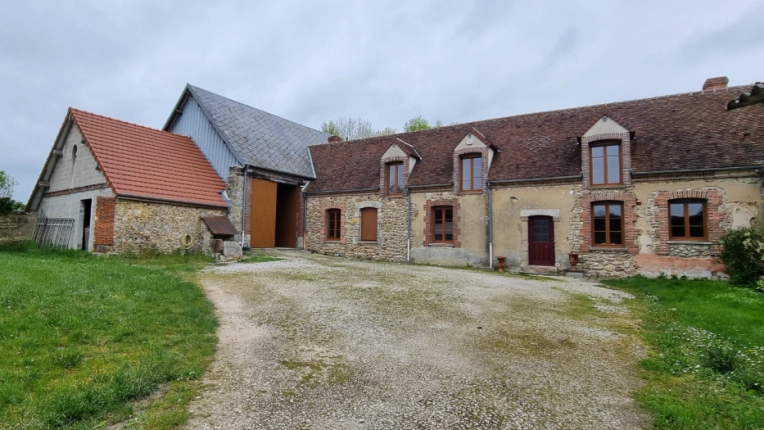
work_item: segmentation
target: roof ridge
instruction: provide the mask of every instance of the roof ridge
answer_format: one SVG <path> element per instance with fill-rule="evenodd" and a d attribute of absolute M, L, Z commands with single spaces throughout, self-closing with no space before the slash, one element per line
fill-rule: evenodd
<path fill-rule="evenodd" d="M 159 129 L 154 128 L 143 125 L 122 120 L 104 115 L 97 114 L 92 112 L 72 107 L 69 107 L 69 110 L 73 112 L 77 112 L 113 121 L 121 123 L 127 125 L 141 128 L 149 130 L 149 131 L 165 133 L 170 135 L 179 137 L 183 138 L 187 138 L 189 137 L 178 134 Z"/>
<path fill-rule="evenodd" d="M 755 83 L 742 85 L 732 86 L 722 89 L 704 90 L 649 97 L 627 100 L 580 106 L 542 111 L 531 112 L 519 114 L 478 120 L 446 125 L 423 130 L 412 131 L 380 136 L 370 136 L 365 138 L 338 142 L 328 142 L 320 145 L 325 145 L 329 147 L 342 143 L 358 143 L 366 141 L 373 141 L 377 139 L 381 140 L 385 137 L 395 137 L 420 133 L 422 134 L 431 133 L 437 130 L 450 129 L 467 126 L 474 128 L 480 124 L 503 120 L 516 119 L 537 115 L 579 111 L 587 109 L 604 107 L 613 105 L 641 102 L 653 100 L 699 95 L 738 91 L 755 85 Z M 320 144 L 313 144 L 308 147 L 317 146 Z"/>
<path fill-rule="evenodd" d="M 259 109 L 244 103 L 216 93 L 204 89 L 193 85 L 188 82 L 187 87 L 192 91 L 199 90 L 227 100 L 250 109 L 252 109 L 257 111 L 301 127 L 307 129 L 325 134 L 330 137 L 330 134 L 312 128 L 307 126 L 285 118 L 281 116 Z"/>

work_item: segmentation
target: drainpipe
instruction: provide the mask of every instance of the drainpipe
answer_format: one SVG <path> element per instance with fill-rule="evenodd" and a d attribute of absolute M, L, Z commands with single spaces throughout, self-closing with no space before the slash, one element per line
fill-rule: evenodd
<path fill-rule="evenodd" d="M 241 228 L 241 247 L 244 248 L 245 221 L 246 216 L 247 190 L 247 176 L 248 164 L 244 164 L 244 169 L 242 193 L 242 205 Z"/>
<path fill-rule="evenodd" d="M 411 261 L 410 257 L 411 243 L 411 200 L 410 187 L 407 187 L 407 262 Z"/>
<path fill-rule="evenodd" d="M 490 187 L 490 182 L 487 183 L 488 197 L 488 224 L 489 258 L 489 268 L 493 269 L 493 243 L 492 245 L 493 238 L 492 203 L 492 190 Z"/>

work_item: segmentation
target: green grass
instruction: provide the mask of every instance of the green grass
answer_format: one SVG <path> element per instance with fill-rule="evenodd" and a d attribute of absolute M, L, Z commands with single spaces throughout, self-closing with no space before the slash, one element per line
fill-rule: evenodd
<path fill-rule="evenodd" d="M 281 260 L 281 258 L 276 257 L 269 253 L 261 251 L 249 251 L 244 254 L 243 258 L 238 261 L 240 263 L 252 263 L 267 262 Z"/>
<path fill-rule="evenodd" d="M 149 408 L 141 419 L 145 428 L 169 428 L 184 420 L 185 407 L 196 390 L 187 383 L 198 378 L 212 359 L 216 343 L 213 309 L 201 290 L 186 278 L 209 262 L 205 257 L 176 255 L 167 256 L 121 257 L 95 256 L 81 252 L 40 249 L 28 244 L 0 248 L 0 429 L 89 429 L 124 420 L 135 414 L 131 403 L 150 394 L 163 383 L 171 382 L 168 395 L 187 400 Z"/>
<path fill-rule="evenodd" d="M 764 295 L 717 281 L 635 277 L 621 280 L 608 280 L 603 283 L 634 293 L 646 303 L 643 321 L 644 337 L 652 349 L 648 358 L 642 361 L 642 375 L 648 382 L 637 395 L 638 400 L 653 414 L 657 428 L 676 429 L 764 429 L 764 329 Z"/>

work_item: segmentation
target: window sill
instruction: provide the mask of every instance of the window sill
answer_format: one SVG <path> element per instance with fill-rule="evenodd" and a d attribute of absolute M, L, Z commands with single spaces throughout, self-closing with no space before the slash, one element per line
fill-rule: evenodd
<path fill-rule="evenodd" d="M 477 195 L 482 194 L 484 190 L 480 189 L 482 190 L 477 190 L 465 191 L 461 190 L 457 193 L 461 195 L 463 195 L 461 194 L 468 195 Z"/>
<path fill-rule="evenodd" d="M 681 240 L 670 240 L 666 242 L 670 245 L 702 245 L 704 246 L 713 245 L 713 242 L 709 241 L 705 241 Z"/>
<path fill-rule="evenodd" d="M 598 190 L 605 189 L 624 189 L 628 188 L 626 185 L 622 184 L 607 184 L 605 185 L 590 185 L 589 188 Z"/>
<path fill-rule="evenodd" d="M 454 247 L 453 243 L 431 243 L 427 246 L 434 247 L 448 248 L 452 248 Z"/>
<path fill-rule="evenodd" d="M 403 198 L 406 196 L 403 194 L 386 194 L 385 197 L 390 198 Z"/>
<path fill-rule="evenodd" d="M 341 240 L 339 239 L 326 239 L 325 238 L 324 243 L 341 243 Z"/>
<path fill-rule="evenodd" d="M 627 252 L 628 250 L 627 248 L 623 247 L 610 247 L 594 246 L 590 246 L 590 251 L 607 252 Z"/>
<path fill-rule="evenodd" d="M 380 243 L 377 241 L 362 241 L 364 240 L 357 242 L 357 244 L 366 245 L 377 245 Z"/>

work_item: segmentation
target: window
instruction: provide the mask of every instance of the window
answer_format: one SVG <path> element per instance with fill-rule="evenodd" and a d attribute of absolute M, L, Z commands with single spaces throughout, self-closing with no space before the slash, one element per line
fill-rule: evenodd
<path fill-rule="evenodd" d="M 377 241 L 377 208 L 362 208 L 361 211 L 361 241 Z"/>
<path fill-rule="evenodd" d="M 479 155 L 475 156 L 474 155 L 461 158 L 461 191 L 478 191 L 482 189 L 482 157 Z"/>
<path fill-rule="evenodd" d="M 403 163 L 388 164 L 387 175 L 387 195 L 400 195 L 403 193 L 404 181 L 404 167 Z"/>
<path fill-rule="evenodd" d="M 433 242 L 448 243 L 453 242 L 453 212 L 452 207 L 435 207 L 433 210 Z"/>
<path fill-rule="evenodd" d="M 623 207 L 622 203 L 616 202 L 599 203 L 599 202 L 592 205 L 593 227 L 593 244 L 596 246 L 624 246 L 624 236 Z"/>
<path fill-rule="evenodd" d="M 341 230 L 341 209 L 327 209 L 327 240 L 340 240 Z"/>
<path fill-rule="evenodd" d="M 706 217 L 705 202 L 701 200 L 673 200 L 669 202 L 670 222 L 670 238 L 677 240 L 703 240 L 707 238 Z"/>
<path fill-rule="evenodd" d="M 621 157 L 620 144 L 614 143 L 595 145 L 590 147 L 591 157 L 591 164 L 590 168 L 591 172 L 591 185 L 616 185 L 622 183 L 621 172 Z"/>

